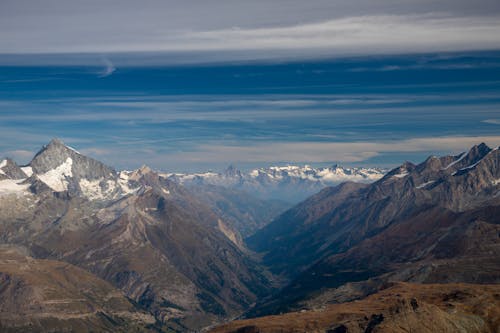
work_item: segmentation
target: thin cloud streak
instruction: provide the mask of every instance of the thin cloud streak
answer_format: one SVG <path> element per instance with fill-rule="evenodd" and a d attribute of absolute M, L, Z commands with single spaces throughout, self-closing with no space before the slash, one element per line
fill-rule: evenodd
<path fill-rule="evenodd" d="M 486 119 L 488 120 L 484 120 L 483 123 L 491 124 L 500 125 L 500 119 Z"/>
<path fill-rule="evenodd" d="M 453 136 L 455 137 L 416 138 L 390 142 L 385 141 L 375 142 L 294 142 L 278 143 L 272 142 L 249 145 L 225 145 L 216 143 L 197 146 L 196 151 L 176 153 L 168 157 L 192 163 L 197 162 L 211 163 L 224 161 L 228 163 L 235 162 L 243 163 L 254 162 L 275 162 L 284 161 L 297 163 L 302 162 L 320 163 L 331 162 L 361 162 L 385 153 L 399 153 L 404 152 L 408 153 L 423 152 L 461 152 L 473 145 L 484 142 L 495 148 L 500 144 L 500 136 L 475 136 L 465 137 Z"/>
<path fill-rule="evenodd" d="M 107 53 L 154 52 L 183 52 L 201 54 L 205 52 L 216 52 L 215 57 L 250 57 L 254 59 L 288 57 L 308 58 L 313 57 L 331 57 L 353 55 L 391 54 L 417 52 L 454 51 L 496 49 L 500 48 L 500 16 L 469 16 L 455 17 L 444 14 L 432 14 L 412 15 L 374 15 L 343 17 L 320 22 L 274 27 L 240 28 L 227 28 L 211 30 L 178 30 L 170 31 L 166 30 L 149 33 L 140 30 L 140 25 L 132 35 L 121 30 L 117 37 L 113 34 L 92 34 L 92 38 L 85 38 L 85 43 L 70 34 L 62 36 L 51 31 L 40 31 L 33 37 L 22 35 L 28 31 L 13 33 L 7 29 L 0 33 L 0 39 L 7 41 L 0 46 L 0 54 L 77 53 Z M 106 73 L 112 73 L 114 66 L 107 66 Z M 234 52 L 230 55 L 223 54 Z"/>

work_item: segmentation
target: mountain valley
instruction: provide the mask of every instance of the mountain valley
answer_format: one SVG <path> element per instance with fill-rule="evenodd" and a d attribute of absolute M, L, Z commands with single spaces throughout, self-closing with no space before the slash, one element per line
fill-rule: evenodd
<path fill-rule="evenodd" d="M 195 332 L 211 329 L 215 332 L 401 332 L 409 330 L 419 332 L 464 330 L 468 332 L 495 332 L 500 322 L 499 300 L 500 266 L 500 151 L 481 144 L 457 156 L 430 157 L 418 165 L 407 162 L 386 173 L 376 169 L 362 169 L 293 167 L 273 168 L 245 174 L 231 167 L 222 174 L 195 176 L 158 173 L 145 166 L 133 171 L 118 171 L 82 154 L 55 138 L 37 153 L 29 164 L 20 167 L 10 158 L 0 162 L 0 329 L 7 332 L 35 331 L 46 332 L 73 330 L 80 332 Z M 291 208 L 292 196 L 278 201 L 275 194 L 294 191 L 304 195 L 313 188 L 319 191 Z M 330 187 L 319 175 L 327 178 L 346 182 Z M 434 326 L 424 326 L 421 322 L 432 322 Z"/>

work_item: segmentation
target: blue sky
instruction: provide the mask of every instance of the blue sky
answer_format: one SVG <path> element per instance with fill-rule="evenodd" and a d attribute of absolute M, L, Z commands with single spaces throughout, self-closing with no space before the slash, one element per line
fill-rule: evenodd
<path fill-rule="evenodd" d="M 115 16 L 106 16 L 113 8 L 97 8 L 71 1 L 63 2 L 52 0 L 47 8 L 38 8 L 40 2 L 6 1 L 0 5 L 0 35 L 4 42 L 0 46 L 0 156 L 12 156 L 21 163 L 27 162 L 40 147 L 56 136 L 82 152 L 118 168 L 135 168 L 143 164 L 167 171 L 197 171 L 223 168 L 231 163 L 243 168 L 290 163 L 394 166 L 405 160 L 419 161 L 431 154 L 458 153 L 483 140 L 494 147 L 500 144 L 500 52 L 500 28 L 497 2 L 483 1 L 483 6 L 470 7 L 467 2 L 428 2 L 425 9 L 413 2 L 380 1 L 378 6 L 359 1 L 358 6 L 336 1 L 313 1 L 307 9 L 302 2 L 289 2 L 288 10 L 282 11 L 283 1 L 273 1 L 250 8 L 242 3 L 230 6 L 225 1 L 215 1 L 210 10 L 199 3 L 189 2 L 179 7 L 162 8 L 160 2 L 152 1 L 140 11 L 132 4 L 114 9 Z M 126 27 L 119 20 L 145 18 Z M 172 16 L 172 20 L 161 20 L 156 11 Z M 176 14 L 185 13 L 190 19 L 176 21 Z M 94 26 L 82 24 L 90 18 L 94 19 Z"/>

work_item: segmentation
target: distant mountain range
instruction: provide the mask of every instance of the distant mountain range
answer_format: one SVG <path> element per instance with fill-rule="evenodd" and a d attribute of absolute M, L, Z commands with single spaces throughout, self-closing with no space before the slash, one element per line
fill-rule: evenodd
<path fill-rule="evenodd" d="M 145 166 L 133 171 L 118 171 L 78 152 L 58 140 L 53 140 L 39 151 L 28 165 L 20 166 L 10 159 L 0 160 L 0 332 L 96 331 L 101 332 L 194 332 L 210 328 L 217 332 L 307 332 L 446 331 L 497 332 L 500 318 L 500 177 L 500 151 L 481 144 L 457 156 L 430 157 L 418 165 L 406 162 L 393 170 L 295 167 L 274 167 L 243 173 L 231 167 L 222 174 L 160 174 Z M 282 202 L 297 200 L 314 189 L 320 191 L 292 207 Z M 243 316 L 249 319 L 214 327 L 221 322 Z M 280 317 L 250 319 L 254 317 L 285 313 Z M 349 180 L 335 186 L 328 186 L 344 179 Z"/>
<path fill-rule="evenodd" d="M 346 181 L 368 183 L 381 179 L 387 170 L 376 168 L 346 168 L 336 165 L 331 167 L 315 168 L 307 165 L 303 166 L 273 166 L 266 168 L 253 169 L 249 172 L 245 173 L 230 165 L 223 173 L 210 172 L 191 174 L 163 174 L 172 180 L 187 186 L 205 184 L 221 186 L 228 188 L 245 191 L 263 199 L 272 199 L 295 203 L 300 201 L 328 186 L 337 185 Z"/>

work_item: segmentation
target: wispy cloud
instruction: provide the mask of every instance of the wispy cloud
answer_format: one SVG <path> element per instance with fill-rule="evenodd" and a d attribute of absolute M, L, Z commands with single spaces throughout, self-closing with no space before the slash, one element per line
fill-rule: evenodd
<path fill-rule="evenodd" d="M 83 154 L 91 156 L 101 156 L 108 155 L 113 152 L 112 151 L 111 149 L 101 148 L 92 147 L 88 147 L 80 150 L 79 151 Z"/>
<path fill-rule="evenodd" d="M 33 152 L 28 150 L 10 150 L 12 151 L 8 151 L 3 154 L 4 156 L 9 157 L 17 161 L 21 161 L 23 162 L 27 161 L 33 157 Z"/>
<path fill-rule="evenodd" d="M 405 71 L 412 70 L 428 69 L 437 70 L 444 70 L 467 69 L 475 69 L 492 68 L 496 68 L 500 67 L 500 62 L 482 62 L 480 63 L 463 63 L 443 64 L 427 63 L 423 63 L 408 65 L 385 65 L 381 67 L 360 67 L 349 69 L 349 71 L 354 72 L 385 72 L 405 70 Z"/>
<path fill-rule="evenodd" d="M 499 125 L 500 125 L 500 119 L 488 119 L 481 122 L 485 123 Z"/>
<path fill-rule="evenodd" d="M 437 154 L 456 154 L 465 151 L 474 145 L 484 142 L 491 147 L 496 147 L 500 145 L 500 136 L 455 136 L 429 137 L 384 141 L 310 142 L 301 141 L 287 142 L 264 141 L 258 142 L 243 142 L 213 141 L 182 149 L 176 149 L 165 152 L 160 141 L 152 145 L 150 140 L 137 139 L 127 143 L 125 138 L 117 138 L 117 142 L 102 144 L 98 147 L 81 148 L 85 140 L 63 138 L 66 143 L 75 142 L 74 146 L 82 153 L 96 158 L 118 168 L 135 168 L 145 163 L 157 169 L 173 171 L 203 170 L 208 166 L 215 166 L 220 167 L 233 163 L 241 165 L 266 165 L 280 163 L 337 163 L 350 164 L 370 161 L 372 158 L 389 154 L 411 155 L 418 154 L 424 155 Z M 22 163 L 28 162 L 36 152 L 31 150 L 10 150 L 0 155 L 11 157 Z M 399 159 L 396 164 L 403 163 Z"/>
<path fill-rule="evenodd" d="M 233 162 L 247 163 L 252 162 L 267 162 L 271 161 L 278 162 L 311 162 L 315 163 L 334 162 L 360 162 L 385 153 L 446 152 L 453 153 L 464 151 L 473 145 L 484 142 L 496 148 L 500 143 L 500 136 L 449 136 L 451 137 L 423 138 L 416 138 L 396 141 L 344 142 L 289 142 L 283 143 L 269 142 L 246 145 L 226 145 L 218 143 L 207 144 L 198 146 L 195 151 L 176 153 L 173 157 L 190 163 L 209 162 L 219 162 L 224 161 L 228 163 Z"/>
<path fill-rule="evenodd" d="M 116 68 L 111 61 L 107 58 L 103 58 L 103 60 L 102 60 L 105 66 L 105 68 L 99 73 L 99 77 L 103 78 L 112 75 L 116 70 Z"/>

